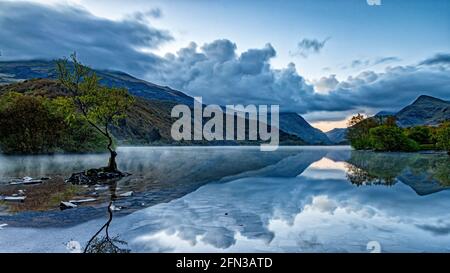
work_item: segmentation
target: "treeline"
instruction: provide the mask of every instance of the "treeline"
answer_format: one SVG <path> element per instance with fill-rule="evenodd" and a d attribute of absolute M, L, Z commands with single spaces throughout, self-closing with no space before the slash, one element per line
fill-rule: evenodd
<path fill-rule="evenodd" d="M 450 121 L 445 122 L 437 126 L 420 126 L 405 128 L 401 128 L 397 126 L 394 116 L 365 118 L 359 114 L 350 119 L 347 137 L 350 142 L 351 146 L 358 150 L 393 151 L 402 151 L 411 152 L 421 150 L 446 150 L 450 153 Z"/>
<path fill-rule="evenodd" d="M 66 152 L 98 152 L 106 150 L 107 140 L 100 134 L 90 128 L 86 121 L 77 115 L 71 115 L 63 97 L 49 98 L 29 93 L 24 93 L 9 92 L 0 96 L 0 152 L 7 154 L 36 154 Z"/>

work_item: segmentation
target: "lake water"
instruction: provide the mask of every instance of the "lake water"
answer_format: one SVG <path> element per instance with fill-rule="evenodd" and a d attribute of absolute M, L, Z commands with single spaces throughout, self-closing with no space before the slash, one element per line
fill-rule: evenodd
<path fill-rule="evenodd" d="M 24 204 L 2 204 L 0 214 L 0 252 L 68 252 L 66 244 L 73 239 L 84 245 L 106 220 L 106 208 L 112 194 L 116 195 L 133 190 L 133 196 L 115 198 L 114 205 L 123 209 L 115 212 L 110 232 L 128 243 L 127 248 L 134 252 L 354 252 L 380 251 L 385 252 L 450 252 L 450 158 L 444 153 L 376 153 L 352 150 L 345 146 L 335 147 L 284 147 L 274 152 L 261 152 L 258 147 L 147 147 L 119 148 L 118 164 L 120 169 L 134 174 L 111 185 L 100 185 L 84 188 L 78 197 L 95 197 L 97 201 L 60 212 L 57 205 L 67 190 L 63 183 L 57 196 L 42 185 L 22 186 L 26 193 L 44 191 L 43 198 L 26 199 Z M 68 177 L 73 172 L 104 165 L 107 161 L 107 154 L 90 155 L 20 156 L 0 156 L 0 188 L 8 189 L 8 181 L 15 177 Z M 56 199 L 55 205 L 46 199 Z"/>

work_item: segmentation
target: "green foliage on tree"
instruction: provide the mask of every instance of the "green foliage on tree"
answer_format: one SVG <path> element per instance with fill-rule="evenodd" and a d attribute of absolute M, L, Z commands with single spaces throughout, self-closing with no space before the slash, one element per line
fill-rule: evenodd
<path fill-rule="evenodd" d="M 39 96 L 28 95 L 12 92 L 7 93 L 7 94 L 0 96 L 0 149 L 3 153 L 10 154 L 36 154 L 62 152 L 93 152 L 104 151 L 107 143 L 99 133 L 92 131 L 87 123 L 80 119 L 73 119 L 71 123 L 67 122 L 66 116 L 60 103 L 60 99 L 51 99 Z"/>
<path fill-rule="evenodd" d="M 418 144 L 413 140 L 409 138 L 405 134 L 402 129 L 396 126 L 386 125 L 383 125 L 370 129 L 370 142 L 374 150 L 381 151 L 416 151 L 420 148 Z"/>
<path fill-rule="evenodd" d="M 436 145 L 440 148 L 444 150 L 448 151 L 448 152 L 450 156 L 450 122 L 445 122 L 437 128 L 436 133 L 436 141 L 437 141 Z"/>
<path fill-rule="evenodd" d="M 407 127 L 406 132 L 407 137 L 415 141 L 419 144 L 429 144 L 433 143 L 432 136 L 432 131 L 429 127 L 425 126 L 417 126 L 415 127 L 408 128 Z"/>
<path fill-rule="evenodd" d="M 371 118 L 365 118 L 359 114 L 350 119 L 347 137 L 352 147 L 358 150 L 395 151 L 404 151 L 408 152 L 420 150 L 432 150 L 437 149 L 450 150 L 450 135 L 449 131 L 450 126 L 450 122 L 445 123 L 437 128 L 426 126 L 418 126 L 404 129 L 397 126 L 394 117 L 390 117 L 381 119 Z"/>
<path fill-rule="evenodd" d="M 117 155 L 113 146 L 113 137 L 110 131 L 111 126 L 118 125 L 119 120 L 126 118 L 126 112 L 134 102 L 134 98 L 130 95 L 126 89 L 122 88 L 107 87 L 100 85 L 98 76 L 89 67 L 85 66 L 78 61 L 75 54 L 72 54 L 70 62 L 66 59 L 58 60 L 57 65 L 58 77 L 59 81 L 69 92 L 70 96 L 66 97 L 59 102 L 67 112 L 65 113 L 68 121 L 71 122 L 75 119 L 81 117 L 95 130 L 106 138 L 108 142 L 106 147 L 110 152 L 110 159 L 107 168 L 110 171 L 117 171 L 117 167 L 115 159 Z"/>
<path fill-rule="evenodd" d="M 55 140 L 61 139 L 61 129 L 64 125 L 63 120 L 49 112 L 45 104 L 45 99 L 40 97 L 25 96 L 18 93 L 9 93 L 0 98 L 0 144 L 1 148 L 4 153 L 29 153 L 29 154 L 53 152 L 57 147 Z"/>
<path fill-rule="evenodd" d="M 369 136 L 370 129 L 377 127 L 380 124 L 374 119 L 367 119 L 362 115 L 358 113 L 356 116 L 352 117 L 348 124 L 349 126 L 348 130 L 347 137 L 351 144 L 354 148 L 360 150 L 367 149 L 371 149 L 372 145 L 370 141 L 370 134 Z"/>

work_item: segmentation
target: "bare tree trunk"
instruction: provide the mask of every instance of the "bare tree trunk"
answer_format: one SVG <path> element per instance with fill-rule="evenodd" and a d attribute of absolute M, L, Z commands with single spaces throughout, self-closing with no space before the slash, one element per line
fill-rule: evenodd
<path fill-rule="evenodd" d="M 111 136 L 108 131 L 106 131 L 106 135 L 108 138 L 109 142 L 107 147 L 110 153 L 110 155 L 109 162 L 107 167 L 109 172 L 118 172 L 117 164 L 116 162 L 117 152 L 112 149 L 112 147 L 113 141 Z"/>
<path fill-rule="evenodd" d="M 118 170 L 116 160 L 117 152 L 113 151 L 115 150 L 110 150 L 110 155 L 109 162 L 107 167 L 110 172 L 117 172 Z"/>

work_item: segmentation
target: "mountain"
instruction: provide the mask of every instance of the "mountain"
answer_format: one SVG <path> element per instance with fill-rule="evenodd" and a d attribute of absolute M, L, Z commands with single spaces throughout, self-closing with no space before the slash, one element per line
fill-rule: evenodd
<path fill-rule="evenodd" d="M 132 107 L 127 114 L 127 119 L 121 121 L 117 127 L 110 128 L 112 133 L 120 145 L 188 145 L 192 144 L 199 145 L 251 145 L 259 144 L 261 141 L 219 141 L 213 142 L 201 141 L 189 142 L 191 141 L 178 142 L 174 141 L 171 136 L 171 129 L 172 125 L 176 119 L 171 117 L 171 109 L 180 102 L 155 99 L 151 99 L 135 96 L 136 100 Z M 33 96 L 41 96 L 51 98 L 68 95 L 64 89 L 56 80 L 48 79 L 32 79 L 0 86 L 0 95 L 13 91 Z M 299 137 L 280 130 L 279 135 L 281 145 L 303 145 L 306 143 Z"/>
<path fill-rule="evenodd" d="M 349 143 L 347 139 L 347 128 L 336 128 L 324 133 L 328 136 L 328 137 L 332 143 L 337 144 L 344 145 L 342 144 L 347 144 Z"/>
<path fill-rule="evenodd" d="M 129 113 L 129 118 L 126 124 L 121 124 L 120 128 L 115 130 L 115 137 L 125 142 L 147 144 L 146 138 L 152 141 L 167 141 L 170 136 L 170 132 L 169 121 L 172 122 L 170 115 L 170 109 L 176 104 L 180 103 L 193 106 L 193 98 L 181 92 L 165 86 L 161 86 L 142 80 L 136 78 L 128 74 L 117 71 L 94 70 L 100 78 L 101 83 L 108 86 L 123 87 L 128 89 L 130 93 L 137 97 L 142 98 L 137 101 L 138 107 Z M 59 92 L 55 82 L 36 81 L 30 79 L 49 79 L 53 80 L 57 77 L 55 61 L 35 60 L 32 61 L 14 61 L 0 62 L 0 86 L 10 84 L 23 82 L 26 80 L 31 80 L 13 87 L 18 89 L 30 88 L 35 91 L 39 89 L 44 89 L 48 96 L 53 96 Z M 302 142 L 304 144 L 331 144 L 326 135 L 318 129 L 314 128 L 301 117 L 293 113 L 286 113 L 280 115 L 280 140 L 293 144 Z M 49 88 L 52 92 L 47 92 Z M 156 128 L 153 124 L 157 124 Z"/>
<path fill-rule="evenodd" d="M 400 127 L 408 127 L 422 125 L 437 125 L 442 122 L 450 119 L 450 102 L 433 97 L 424 95 L 420 95 L 411 105 L 407 106 L 401 110 L 395 115 L 397 123 Z"/>
<path fill-rule="evenodd" d="M 280 113 L 279 122 L 279 129 L 287 133 L 295 135 L 299 137 L 309 144 L 316 145 L 328 145 L 332 144 L 332 143 L 325 133 L 318 129 L 313 127 L 305 120 L 299 115 L 296 113 L 291 113 L 286 112 Z"/>
<path fill-rule="evenodd" d="M 98 70 L 94 70 L 100 78 L 100 83 L 108 86 L 123 87 L 127 88 L 132 95 L 155 100 L 176 102 L 189 105 L 193 105 L 193 98 L 181 92 L 165 86 L 161 86 L 142 80 L 136 78 L 128 74 L 118 71 Z M 29 79 L 41 78 L 46 79 L 56 79 L 57 75 L 55 61 L 34 60 L 32 61 L 14 61 L 0 62 L 0 84 L 5 84 L 23 81 Z"/>
<path fill-rule="evenodd" d="M 396 113 L 395 112 L 385 111 L 381 111 L 379 112 L 374 116 L 377 117 L 384 117 L 391 116 L 395 116 Z"/>

